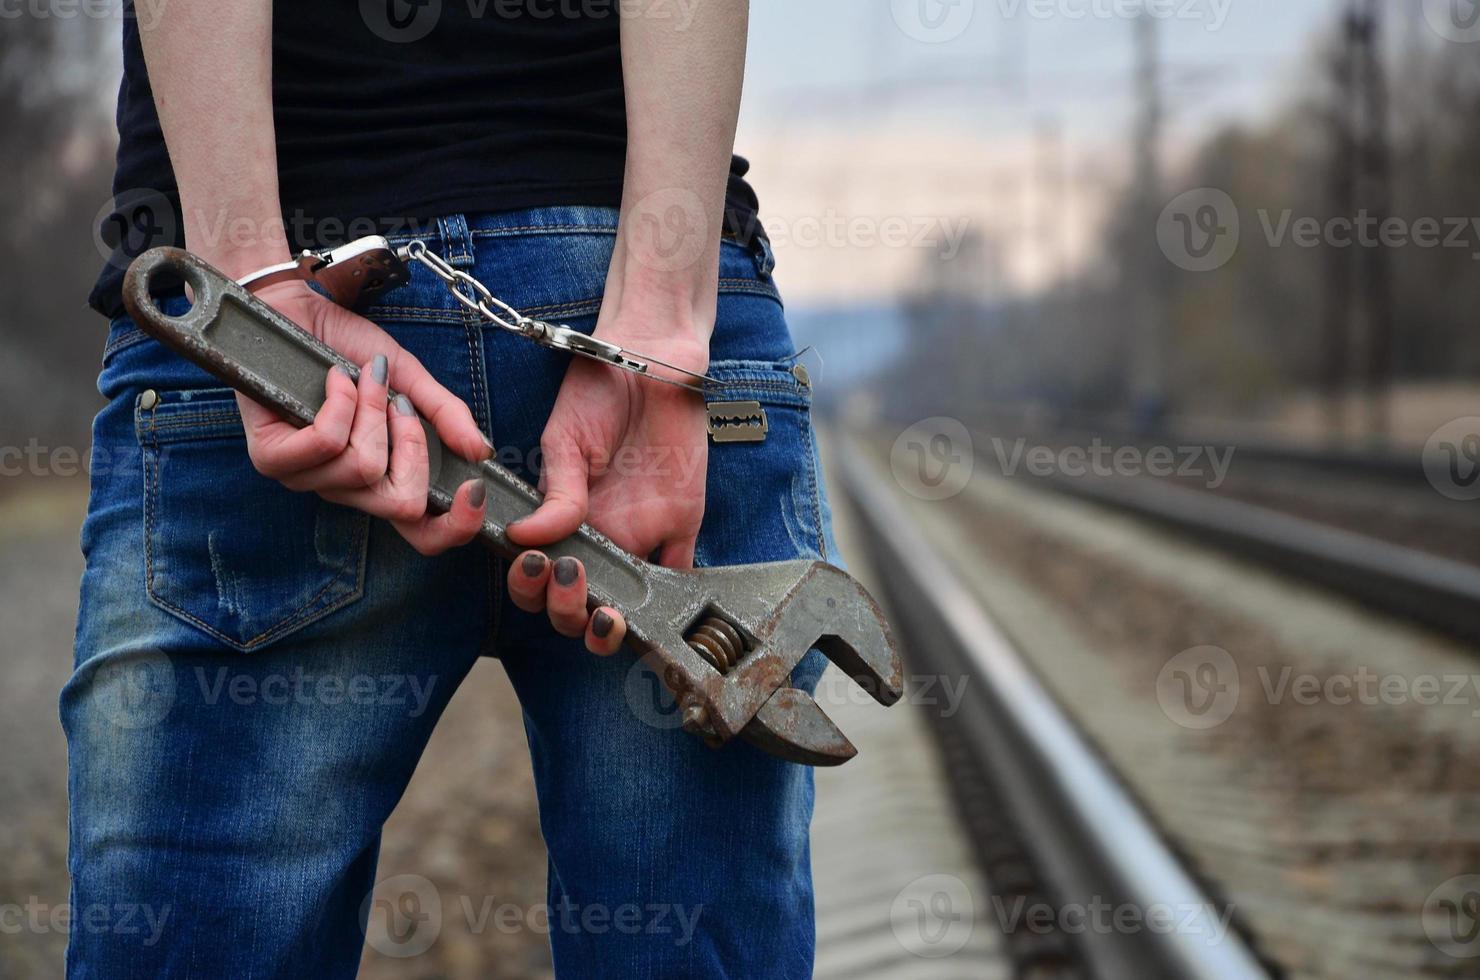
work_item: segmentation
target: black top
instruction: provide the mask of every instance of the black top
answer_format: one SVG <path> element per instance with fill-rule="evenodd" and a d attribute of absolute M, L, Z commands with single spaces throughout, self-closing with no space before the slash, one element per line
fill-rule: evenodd
<path fill-rule="evenodd" d="M 275 0 L 273 12 L 273 96 L 281 199 L 292 248 L 327 247 L 367 234 L 408 232 L 437 215 L 559 205 L 617 206 L 620 200 L 626 136 L 617 0 L 594 0 L 577 4 L 550 0 Z M 116 114 L 119 135 L 113 211 L 103 219 L 102 238 L 114 250 L 89 301 L 109 317 L 119 314 L 121 277 L 132 257 L 159 244 L 183 245 L 178 194 L 150 89 L 131 0 L 125 0 L 123 43 L 124 72 Z M 745 161 L 734 158 L 725 220 L 732 231 L 754 229 L 755 197 L 744 181 Z"/>

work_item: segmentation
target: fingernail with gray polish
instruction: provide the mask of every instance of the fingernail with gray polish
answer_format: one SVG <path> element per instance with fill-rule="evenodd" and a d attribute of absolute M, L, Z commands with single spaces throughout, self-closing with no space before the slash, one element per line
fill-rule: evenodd
<path fill-rule="evenodd" d="M 554 575 L 557 583 L 563 586 L 572 585 L 577 579 L 579 572 L 579 566 L 576 560 L 570 557 L 562 557 L 554 563 Z"/>
<path fill-rule="evenodd" d="M 525 556 L 522 561 L 521 566 L 523 572 L 527 577 L 534 578 L 539 576 L 544 570 L 546 559 L 544 555 L 537 553 L 530 553 Z"/>
<path fill-rule="evenodd" d="M 374 382 L 382 385 L 386 383 L 388 372 L 388 362 L 385 355 L 381 354 L 375 356 L 372 362 L 371 371 Z"/>
<path fill-rule="evenodd" d="M 394 400 L 395 409 L 398 414 L 404 416 L 413 416 L 415 413 L 414 409 L 408 398 L 404 395 L 397 395 Z"/>
<path fill-rule="evenodd" d="M 471 506 L 476 509 L 481 509 L 486 499 L 487 489 L 486 484 L 481 480 L 473 481 L 473 486 L 468 495 L 468 501 Z"/>
<path fill-rule="evenodd" d="M 610 614 L 603 610 L 598 610 L 593 617 L 592 622 L 592 634 L 598 638 L 605 638 L 610 632 L 614 624 L 614 620 Z"/>

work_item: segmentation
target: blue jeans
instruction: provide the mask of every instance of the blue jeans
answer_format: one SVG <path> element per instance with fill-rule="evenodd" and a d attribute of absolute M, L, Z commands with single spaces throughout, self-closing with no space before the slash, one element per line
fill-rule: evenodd
<path fill-rule="evenodd" d="M 112 322 L 99 384 L 108 406 L 97 416 L 74 673 L 61 694 L 61 713 L 70 748 L 72 927 L 67 965 L 70 977 L 354 977 L 369 916 L 390 915 L 382 941 L 403 956 L 436 937 L 424 881 L 384 905 L 370 900 L 382 827 L 405 788 L 439 714 L 480 654 L 500 657 L 522 704 L 549 860 L 550 933 L 556 969 L 565 977 L 802 977 L 810 975 L 814 942 L 808 835 L 813 799 L 811 772 L 735 742 L 716 753 L 683 732 L 654 680 L 624 654 L 601 660 L 507 600 L 502 563 L 477 546 L 423 559 L 384 524 L 265 479 L 251 468 L 231 391 L 142 335 L 127 318 Z M 699 565 L 829 556 L 830 523 L 809 416 L 809 388 L 787 360 L 794 350 L 766 261 L 726 241 L 711 372 L 734 385 L 724 398 L 762 402 L 770 425 L 764 442 L 711 445 Z M 470 406 L 508 465 L 535 479 L 538 440 L 566 368 L 565 357 L 473 320 L 424 268 L 367 312 Z M 588 330 L 594 326 L 617 218 L 609 209 L 555 208 L 494 215 L 449 215 L 417 237 L 521 310 Z M 813 685 L 823 663 L 814 651 L 795 675 L 800 686 Z"/>

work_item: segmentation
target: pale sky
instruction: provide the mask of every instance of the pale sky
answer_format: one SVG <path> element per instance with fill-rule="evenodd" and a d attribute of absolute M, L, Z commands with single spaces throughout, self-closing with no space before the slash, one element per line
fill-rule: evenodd
<path fill-rule="evenodd" d="M 764 220 L 780 229 L 778 276 L 792 302 L 830 303 L 889 298 L 913 281 L 930 254 L 946 255 L 963 225 L 1003 241 L 999 282 L 1006 291 L 1030 289 L 1056 267 L 1071 266 L 1087 251 L 1106 192 L 1124 178 L 1135 115 L 1133 0 L 753 0 L 746 92 L 737 149 L 751 159 Z M 1151 0 L 1163 14 L 1156 19 L 1168 101 L 1164 148 L 1170 170 L 1182 152 L 1223 122 L 1259 117 L 1307 82 L 1310 45 L 1334 22 L 1337 0 Z"/>

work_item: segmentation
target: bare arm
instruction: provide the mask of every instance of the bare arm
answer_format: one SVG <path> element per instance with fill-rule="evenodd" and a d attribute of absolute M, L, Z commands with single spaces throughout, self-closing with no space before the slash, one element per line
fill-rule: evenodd
<path fill-rule="evenodd" d="M 420 551 L 436 552 L 471 539 L 481 523 L 481 486 L 471 481 L 460 490 L 449 515 L 427 516 L 428 453 L 417 411 L 433 422 L 445 443 L 472 460 L 488 455 L 487 445 L 467 406 L 435 381 L 419 362 L 378 327 L 312 292 L 304 283 L 283 283 L 260 291 L 260 297 L 364 367 L 358 385 L 342 372 L 329 372 L 324 405 L 312 426 L 298 430 L 244 396 L 238 396 L 249 453 L 258 470 L 296 490 L 309 491 L 387 519 Z M 141 38 L 157 109 L 180 192 L 187 246 L 227 274 L 238 278 L 258 268 L 286 260 L 290 253 L 281 215 L 271 91 L 271 0 L 190 0 L 148 27 L 141 21 Z M 389 386 L 407 396 L 390 405 Z"/>
<path fill-rule="evenodd" d="M 748 0 L 696 0 L 687 20 L 622 9 L 621 42 L 627 109 L 628 140 L 621 219 L 595 335 L 698 373 L 707 369 L 709 340 L 716 318 L 721 223 L 742 84 L 748 20 Z M 572 364 L 542 438 L 546 503 L 535 515 L 509 528 L 510 537 L 530 547 L 559 540 L 585 518 L 626 549 L 673 567 L 690 567 L 703 514 L 708 446 L 703 402 L 697 395 L 579 360 Z M 562 587 L 545 561 L 514 562 L 508 575 L 511 598 L 526 611 L 546 609 L 557 629 L 575 636 L 586 626 L 587 646 L 600 653 L 614 650 L 626 626 L 611 610 L 600 634 L 586 621 L 584 580 L 578 576 Z M 659 466 L 620 467 L 624 454 L 629 459 L 668 461 Z"/>
<path fill-rule="evenodd" d="M 622 14 L 621 43 L 627 110 L 628 141 L 622 210 L 622 234 L 613 261 L 605 299 L 615 316 L 634 305 L 646 316 L 667 312 L 659 332 L 695 330 L 706 342 L 713 326 L 717 287 L 720 226 L 742 89 L 748 20 L 748 0 L 707 0 L 691 8 L 691 21 L 636 11 Z"/>
<path fill-rule="evenodd" d="M 192 0 L 147 27 L 140 21 L 141 38 L 156 105 L 180 191 L 187 247 L 234 278 L 289 258 L 289 246 L 282 226 L 271 98 L 271 3 L 239 0 Z"/>

